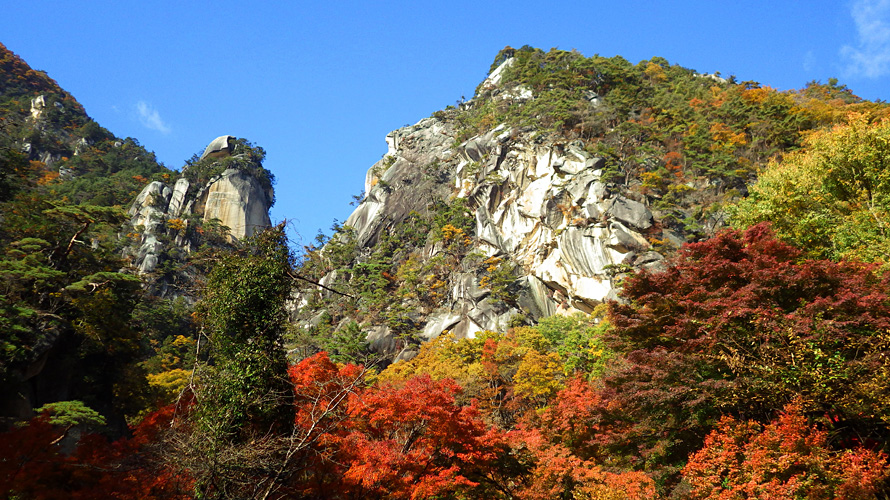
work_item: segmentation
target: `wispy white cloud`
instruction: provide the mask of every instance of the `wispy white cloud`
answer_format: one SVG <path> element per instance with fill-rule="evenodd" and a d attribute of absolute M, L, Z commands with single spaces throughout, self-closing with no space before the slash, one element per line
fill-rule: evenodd
<path fill-rule="evenodd" d="M 817 66 L 817 59 L 813 51 L 809 50 L 804 56 L 802 65 L 805 72 L 811 72 L 815 70 Z"/>
<path fill-rule="evenodd" d="M 171 130 L 170 126 L 165 123 L 156 109 L 152 106 L 144 101 L 140 101 L 136 104 L 136 108 L 140 122 L 147 128 L 161 132 L 163 134 L 169 134 Z"/>
<path fill-rule="evenodd" d="M 841 48 L 841 55 L 846 61 L 846 71 L 851 76 L 862 76 L 870 78 L 876 78 L 890 74 L 890 0 L 856 0 L 851 3 L 851 15 L 856 26 L 858 38 L 856 46 L 846 45 Z"/>

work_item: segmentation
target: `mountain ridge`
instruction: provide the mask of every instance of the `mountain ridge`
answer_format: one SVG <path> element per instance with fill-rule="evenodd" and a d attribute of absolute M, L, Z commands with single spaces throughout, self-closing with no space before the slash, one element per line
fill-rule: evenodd
<path fill-rule="evenodd" d="M 622 58 L 586 57 L 577 52 L 507 47 L 499 53 L 473 99 L 433 113 L 431 117 L 387 134 L 388 152 L 366 172 L 364 198 L 325 246 L 308 247 L 303 271 L 322 284 L 361 298 L 344 307 L 342 296 L 305 284 L 292 307 L 300 327 L 308 332 L 336 330 L 358 322 L 374 347 L 398 358 L 412 355 L 418 344 L 450 331 L 458 338 L 532 322 L 552 314 L 590 313 L 608 299 L 616 299 L 616 285 L 633 270 L 656 270 L 686 242 L 701 241 L 727 226 L 727 207 L 747 195 L 747 187 L 769 160 L 798 147 L 802 130 L 819 127 L 850 110 L 881 108 L 863 101 L 835 81 L 825 85 L 812 82 L 802 91 L 780 92 L 760 84 L 700 74 L 658 58 L 633 65 Z M 394 305 L 384 305 L 379 290 L 386 289 Z M 400 224 L 407 224 L 408 237 L 399 240 Z"/>

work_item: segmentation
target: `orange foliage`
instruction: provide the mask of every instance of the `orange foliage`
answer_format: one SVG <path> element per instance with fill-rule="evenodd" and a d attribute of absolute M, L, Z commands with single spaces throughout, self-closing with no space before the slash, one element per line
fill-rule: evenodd
<path fill-rule="evenodd" d="M 45 185 L 55 181 L 61 176 L 57 171 L 48 171 L 36 182 L 40 185 Z"/>
<path fill-rule="evenodd" d="M 712 125 L 710 129 L 713 140 L 719 144 L 720 146 L 733 148 L 747 143 L 747 139 L 744 132 L 734 133 L 728 126 L 723 123 L 717 122 Z"/>
<path fill-rule="evenodd" d="M 858 499 L 873 498 L 890 474 L 885 454 L 862 448 L 844 451 L 832 451 L 827 444 L 827 432 L 809 425 L 797 406 L 789 405 L 776 421 L 763 426 L 755 422 L 739 422 L 729 417 L 724 417 L 713 432 L 706 438 L 704 447 L 692 456 L 682 473 L 692 488 L 690 499 L 713 500 L 729 498 L 812 499 Z"/>
<path fill-rule="evenodd" d="M 342 439 L 341 453 L 348 466 L 343 478 L 353 486 L 392 498 L 428 498 L 478 486 L 478 479 L 487 475 L 492 463 L 505 449 L 498 431 L 486 428 L 475 405 L 458 406 L 454 397 L 462 390 L 450 379 L 435 381 L 426 375 L 414 377 L 399 385 L 383 385 L 353 396 L 350 403 L 352 431 Z"/>

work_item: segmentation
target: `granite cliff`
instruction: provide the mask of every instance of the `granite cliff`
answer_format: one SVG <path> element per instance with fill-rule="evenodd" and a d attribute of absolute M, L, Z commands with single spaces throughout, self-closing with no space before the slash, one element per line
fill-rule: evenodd
<path fill-rule="evenodd" d="M 189 253 L 196 245 L 196 239 L 188 237 L 190 224 L 215 225 L 227 232 L 226 237 L 230 242 L 250 236 L 270 226 L 269 209 L 275 200 L 270 181 L 263 185 L 263 177 L 256 172 L 269 175 L 261 166 L 261 158 L 255 158 L 251 147 L 225 134 L 211 142 L 197 161 L 185 168 L 180 177 L 169 182 L 154 181 L 145 186 L 129 209 L 130 223 L 139 235 L 138 248 L 135 253 L 137 268 L 143 273 L 154 272 L 165 250 L 165 245 L 158 237 L 169 236 L 172 243 Z"/>
<path fill-rule="evenodd" d="M 678 248 L 686 237 L 658 222 L 645 199 L 636 199 L 603 174 L 607 161 L 584 148 L 584 142 L 561 134 L 543 134 L 540 129 L 500 123 L 462 140 L 461 115 L 483 104 L 485 98 L 480 97 L 444 111 L 387 135 L 388 152 L 366 172 L 364 198 L 327 246 L 317 249 L 317 262 L 328 261 L 327 269 L 308 258 L 304 269 L 317 273 L 323 288 L 307 284 L 296 297 L 293 312 L 302 329 L 316 328 L 325 321 L 334 321 L 336 330 L 356 321 L 374 349 L 393 355 L 410 356 L 416 344 L 405 340 L 407 331 L 424 341 L 449 331 L 458 338 L 471 337 L 481 330 L 501 330 L 555 314 L 589 313 L 607 298 L 613 298 L 622 272 L 662 266 L 664 249 Z M 375 286 L 391 290 L 397 303 L 363 309 L 359 281 L 382 247 L 391 246 L 391 234 L 399 235 L 418 219 L 433 220 L 445 206 L 457 207 L 466 225 L 453 224 L 463 241 L 442 233 L 442 227 L 426 224 L 432 232 L 389 253 L 396 263 Z M 501 99 L 534 99 L 532 91 L 525 87 L 500 88 L 500 74 L 514 62 L 511 57 L 494 70 L 481 87 Z M 359 294 L 358 307 L 352 315 L 337 312 L 345 298 L 330 289 Z M 419 272 L 414 292 L 400 289 L 399 276 Z M 342 261 L 329 263 L 335 253 Z M 596 107 L 596 97 L 588 105 Z"/>
<path fill-rule="evenodd" d="M 503 330 L 517 322 L 530 321 L 554 314 L 589 313 L 606 298 L 614 296 L 616 271 L 659 266 L 664 257 L 648 240 L 667 236 L 645 204 L 621 195 L 617 187 L 603 180 L 603 159 L 591 156 L 575 143 L 537 139 L 536 133 L 502 125 L 455 145 L 456 127 L 446 119 L 431 117 L 388 134 L 389 152 L 366 173 L 366 196 L 344 224 L 355 247 L 355 264 L 360 265 L 380 242 L 382 235 L 393 231 L 414 214 L 431 213 L 430 200 L 460 200 L 472 222 L 465 233 L 475 235 L 461 252 L 465 257 L 444 276 L 447 290 L 435 306 L 417 308 L 412 324 L 422 339 L 430 340 L 447 330 L 459 338 L 484 330 Z M 481 285 L 478 267 L 484 262 L 511 263 L 508 301 L 492 296 L 491 286 Z M 369 339 L 384 351 L 398 347 L 390 327 L 385 323 L 368 327 Z M 411 250 L 428 263 L 454 250 L 444 242 L 430 240 Z M 344 270 L 334 270 L 322 277 L 322 283 L 334 283 Z M 308 305 L 305 292 L 299 297 Z"/>
<path fill-rule="evenodd" d="M 314 343 L 330 351 L 337 346 L 323 339 L 348 337 L 369 342 L 373 349 L 397 357 L 411 356 L 419 343 L 447 332 L 458 338 L 471 337 L 483 330 L 502 330 L 556 314 L 591 313 L 606 300 L 613 299 L 626 272 L 658 268 L 686 242 L 705 239 L 725 225 L 725 206 L 744 196 L 758 166 L 795 143 L 798 129 L 812 125 L 793 96 L 696 72 L 657 58 L 634 65 L 621 58 L 585 57 L 575 52 L 526 48 L 502 50 L 473 97 L 387 135 L 388 151 L 365 174 L 365 193 L 354 212 L 325 244 L 308 248 L 300 271 L 308 278 L 295 295 L 292 310 L 299 335 L 319 339 Z"/>

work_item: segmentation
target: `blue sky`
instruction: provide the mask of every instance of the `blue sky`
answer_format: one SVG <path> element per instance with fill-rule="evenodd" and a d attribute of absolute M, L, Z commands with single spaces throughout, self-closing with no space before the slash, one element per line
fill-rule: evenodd
<path fill-rule="evenodd" d="M 814 1 L 694 1 L 464 2 L 281 2 L 99 1 L 67 2 L 33 0 L 5 4 L 0 21 L 0 41 L 36 69 L 45 70 L 80 101 L 94 119 L 117 135 L 135 137 L 170 168 L 179 169 L 186 159 L 222 133 L 244 137 L 267 149 L 266 166 L 277 176 L 277 203 L 272 212 L 273 220 L 290 220 L 294 240 L 311 241 L 319 228 L 327 231 L 334 219 L 346 220 L 353 195 L 361 193 L 365 171 L 387 151 L 384 136 L 391 130 L 415 122 L 473 92 L 498 51 L 506 45 L 580 50 L 584 55 L 622 56 L 634 63 L 655 56 L 705 73 L 718 72 L 782 89 L 799 88 L 809 81 L 836 77 L 863 98 L 890 100 L 890 0 Z"/>

